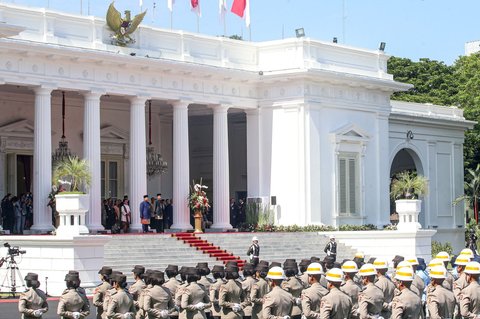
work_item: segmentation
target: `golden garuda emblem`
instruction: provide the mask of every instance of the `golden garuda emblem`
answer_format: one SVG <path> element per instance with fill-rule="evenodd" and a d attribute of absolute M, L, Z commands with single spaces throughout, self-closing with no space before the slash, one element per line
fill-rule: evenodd
<path fill-rule="evenodd" d="M 106 19 L 108 27 L 115 33 L 111 35 L 112 40 L 112 44 L 120 46 L 127 46 L 127 45 L 135 42 L 135 40 L 130 36 L 138 27 L 146 14 L 147 10 L 135 16 L 132 21 L 131 16 L 131 12 L 128 10 L 125 11 L 125 17 L 122 19 L 121 14 L 114 6 L 114 2 L 112 2 L 109 7 L 107 12 Z"/>

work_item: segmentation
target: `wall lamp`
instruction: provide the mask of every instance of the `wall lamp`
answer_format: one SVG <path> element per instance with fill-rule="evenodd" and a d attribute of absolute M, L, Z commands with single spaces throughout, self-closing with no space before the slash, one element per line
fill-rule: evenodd
<path fill-rule="evenodd" d="M 407 130 L 406 136 L 407 140 L 412 140 L 414 139 L 414 135 L 412 131 L 410 129 L 408 132 Z"/>
<path fill-rule="evenodd" d="M 298 38 L 305 37 L 305 33 L 304 28 L 299 28 L 295 30 L 296 36 Z"/>
<path fill-rule="evenodd" d="M 379 50 L 383 52 L 385 50 L 386 44 L 385 42 L 381 42 L 379 48 Z"/>

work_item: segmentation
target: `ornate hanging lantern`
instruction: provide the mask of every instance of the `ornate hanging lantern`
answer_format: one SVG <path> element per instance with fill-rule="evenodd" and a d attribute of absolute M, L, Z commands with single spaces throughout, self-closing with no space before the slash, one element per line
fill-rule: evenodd
<path fill-rule="evenodd" d="M 148 145 L 146 149 L 146 155 L 147 177 L 151 178 L 156 175 L 166 172 L 168 166 L 166 161 L 164 161 L 160 153 L 155 153 L 154 145 L 152 147 L 151 136 L 151 99 L 149 102 L 149 141 Z"/>

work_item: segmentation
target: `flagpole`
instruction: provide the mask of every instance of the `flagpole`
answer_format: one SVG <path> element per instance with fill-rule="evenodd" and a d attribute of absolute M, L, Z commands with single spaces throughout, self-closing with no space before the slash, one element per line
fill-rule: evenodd
<path fill-rule="evenodd" d="M 83 0 L 80 0 L 80 15 L 83 15 Z"/>
<path fill-rule="evenodd" d="M 223 23 L 224 33 L 224 37 L 225 37 L 227 33 L 226 25 L 226 21 L 225 17 Z"/>
<path fill-rule="evenodd" d="M 198 12 L 197 15 L 197 33 L 200 33 L 200 18 Z"/>
<path fill-rule="evenodd" d="M 173 11 L 174 10 L 170 11 L 170 29 L 173 30 Z"/>

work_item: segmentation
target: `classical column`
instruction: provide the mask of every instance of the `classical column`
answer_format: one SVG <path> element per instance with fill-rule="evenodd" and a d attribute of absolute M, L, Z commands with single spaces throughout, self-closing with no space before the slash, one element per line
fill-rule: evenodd
<path fill-rule="evenodd" d="M 190 223 L 190 212 L 187 199 L 189 194 L 189 149 L 188 126 L 188 107 L 189 103 L 180 101 L 173 103 L 173 175 L 173 223 L 170 229 L 181 230 L 193 229 Z"/>
<path fill-rule="evenodd" d="M 2 198 L 6 195 L 7 191 L 7 181 L 5 173 L 6 173 L 6 148 L 7 138 L 5 137 L 0 137 L 0 198 Z"/>
<path fill-rule="evenodd" d="M 261 154 L 260 147 L 261 143 L 260 116 L 260 109 L 251 109 L 246 111 L 247 139 L 247 185 L 248 197 L 260 197 L 261 193 Z"/>
<path fill-rule="evenodd" d="M 228 138 L 228 106 L 222 105 L 214 105 L 212 107 L 214 112 L 213 149 L 213 223 L 212 228 L 217 229 L 231 229 L 229 203 L 230 194 L 229 187 L 229 161 Z"/>
<path fill-rule="evenodd" d="M 91 183 L 88 190 L 89 196 L 89 209 L 86 221 L 87 226 L 90 232 L 97 232 L 104 229 L 101 223 L 101 214 L 102 210 L 101 195 L 101 151 L 100 128 L 100 99 L 103 93 L 97 92 L 89 92 L 84 94 L 84 107 L 83 152 L 84 158 L 88 161 L 91 175 Z"/>
<path fill-rule="evenodd" d="M 44 87 L 38 87 L 34 89 L 35 93 L 34 118 L 34 157 L 33 192 L 33 225 L 31 229 L 38 232 L 46 232 L 54 229 L 52 225 L 52 214 L 51 209 L 47 206 L 48 202 L 48 196 L 51 190 L 52 184 L 51 175 L 52 177 L 52 164 L 51 113 L 51 98 L 52 88 Z"/>
<path fill-rule="evenodd" d="M 132 215 L 131 222 L 131 229 L 134 231 L 141 231 L 140 214 L 139 210 L 140 204 L 143 200 L 143 196 L 147 194 L 146 158 L 146 137 L 145 114 L 145 103 L 148 98 L 142 97 L 135 97 L 130 99 L 131 103 L 130 112 L 130 168 L 129 174 L 130 180 L 130 192 L 129 196 Z"/>

